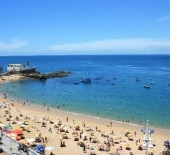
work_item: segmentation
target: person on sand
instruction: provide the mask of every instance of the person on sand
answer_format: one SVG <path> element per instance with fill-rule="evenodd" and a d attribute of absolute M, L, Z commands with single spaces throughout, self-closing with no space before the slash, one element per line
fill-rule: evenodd
<path fill-rule="evenodd" d="M 66 122 L 68 122 L 68 116 L 66 119 Z"/>
<path fill-rule="evenodd" d="M 66 147 L 65 142 L 64 140 L 63 143 L 63 147 Z"/>
<path fill-rule="evenodd" d="M 134 134 L 136 138 L 136 134 L 137 134 L 135 130 Z"/>
<path fill-rule="evenodd" d="M 48 141 L 46 136 L 45 139 L 45 143 L 49 142 Z"/>
<path fill-rule="evenodd" d="M 61 139 L 60 146 L 61 147 L 63 147 L 63 143 Z"/>
<path fill-rule="evenodd" d="M 82 135 L 81 131 L 80 134 L 80 140 L 82 136 Z"/>
<path fill-rule="evenodd" d="M 86 146 L 84 144 L 83 151 L 85 154 L 86 152 Z"/>
<path fill-rule="evenodd" d="M 52 133 L 52 131 L 51 126 L 48 131 Z"/>
<path fill-rule="evenodd" d="M 51 151 L 50 155 L 54 155 Z"/>

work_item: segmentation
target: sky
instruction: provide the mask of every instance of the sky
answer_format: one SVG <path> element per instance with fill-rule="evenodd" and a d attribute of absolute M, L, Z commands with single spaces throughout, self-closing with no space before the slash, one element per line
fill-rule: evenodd
<path fill-rule="evenodd" d="M 26 0 L 0 0 L 0 55 L 60 55 L 83 55 L 87 54 L 91 55 L 102 54 L 170 54 L 170 0 Z"/>

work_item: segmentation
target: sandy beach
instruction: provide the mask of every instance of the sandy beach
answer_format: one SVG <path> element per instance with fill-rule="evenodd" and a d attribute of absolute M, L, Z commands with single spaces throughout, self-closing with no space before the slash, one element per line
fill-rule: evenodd
<path fill-rule="evenodd" d="M 141 129 L 145 124 L 139 125 L 134 124 L 109 120 L 76 114 L 46 107 L 36 105 L 26 100 L 14 100 L 2 92 L 0 95 L 0 103 L 5 105 L 0 108 L 0 120 L 2 124 L 7 125 L 10 123 L 15 128 L 19 127 L 23 124 L 18 122 L 24 122 L 23 127 L 22 125 L 25 140 L 32 138 L 38 137 L 42 137 L 43 140 L 41 142 L 47 149 L 45 153 L 48 154 L 52 153 L 56 155 L 76 155 L 91 154 L 95 152 L 96 155 L 106 155 L 113 154 L 118 152 L 122 155 L 128 155 L 132 152 L 135 155 L 140 155 L 145 154 L 146 150 L 138 150 L 139 146 L 143 146 L 143 141 L 144 135 L 141 131 Z M 155 128 L 155 133 L 151 135 L 153 147 L 149 147 L 149 152 L 155 155 L 159 155 L 163 148 L 164 139 L 165 140 L 169 139 L 170 131 L 162 129 Z M 23 78 L 18 75 L 13 75 L 0 78 L 0 82 L 1 86 L 4 82 L 6 82 Z M 65 147 L 61 147 L 61 143 L 65 143 Z M 10 122 L 8 118 L 11 114 Z"/>

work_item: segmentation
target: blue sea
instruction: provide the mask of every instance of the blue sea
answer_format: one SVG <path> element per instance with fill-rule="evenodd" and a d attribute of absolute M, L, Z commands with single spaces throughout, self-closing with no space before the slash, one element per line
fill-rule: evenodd
<path fill-rule="evenodd" d="M 43 106 L 55 108 L 59 107 L 62 110 L 108 119 L 115 120 L 124 121 L 128 120 L 132 123 L 140 123 L 145 124 L 147 119 L 153 126 L 170 129 L 170 86 L 167 85 L 170 83 L 170 55 L 113 55 L 87 56 L 83 56 L 16 56 L 0 57 L 0 66 L 2 66 L 5 72 L 7 64 L 18 63 L 24 63 L 29 60 L 30 66 L 35 66 L 38 71 L 45 73 L 62 70 L 68 71 L 72 72 L 70 76 L 62 78 L 54 78 L 43 81 L 28 79 L 30 80 L 22 80 L 4 84 L 5 85 L 0 85 L 0 91 L 5 91 L 14 98 L 18 98 L 29 101 L 33 104 L 37 103 Z M 91 84 L 86 84 L 80 82 L 81 77 L 82 78 L 91 78 Z M 144 88 L 144 84 L 150 85 L 150 88 Z M 137 76 L 141 81 L 135 81 Z M 74 84 L 75 82 L 79 82 L 79 84 Z"/>

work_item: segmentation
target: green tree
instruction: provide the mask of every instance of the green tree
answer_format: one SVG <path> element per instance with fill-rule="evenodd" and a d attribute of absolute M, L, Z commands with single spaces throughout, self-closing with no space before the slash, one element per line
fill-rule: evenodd
<path fill-rule="evenodd" d="M 163 155 L 170 155 L 170 150 L 166 151 L 165 152 L 164 150 Z"/>

